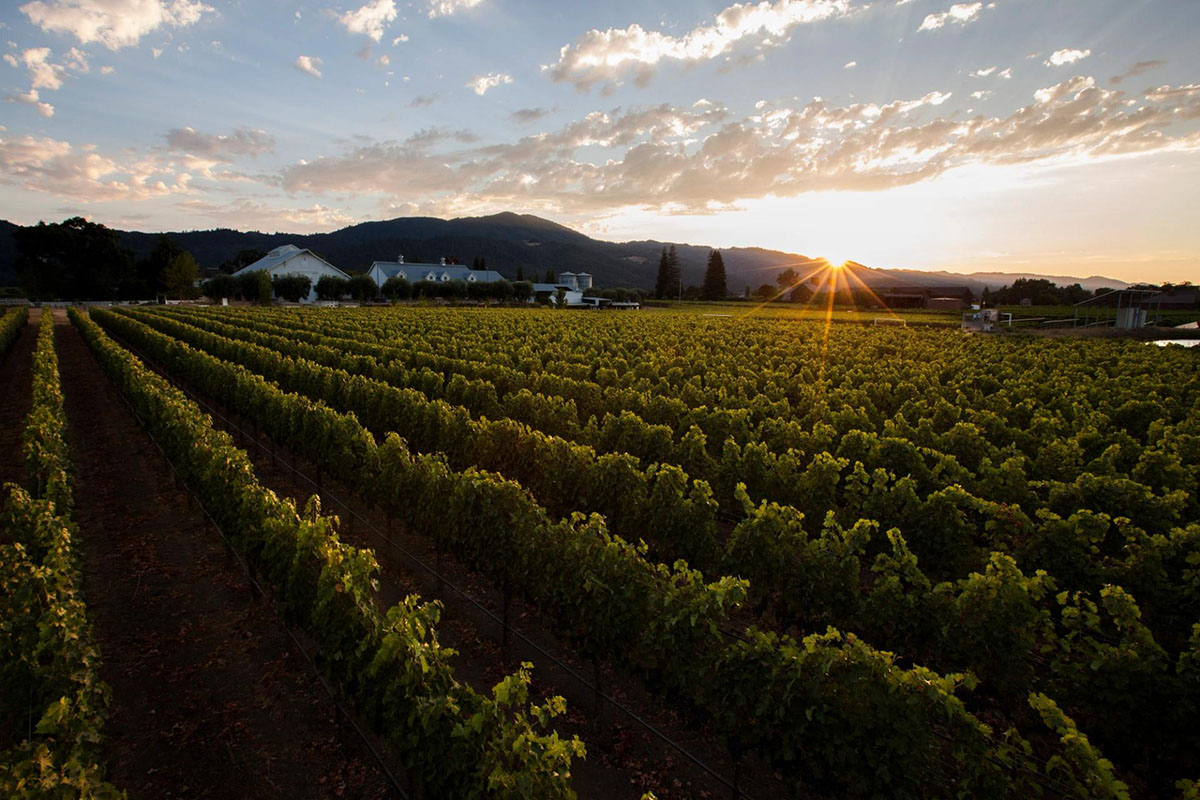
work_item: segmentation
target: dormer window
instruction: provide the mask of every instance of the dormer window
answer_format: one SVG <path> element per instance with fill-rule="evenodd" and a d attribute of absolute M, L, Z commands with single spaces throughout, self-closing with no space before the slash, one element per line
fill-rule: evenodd
<path fill-rule="evenodd" d="M 436 277 L 434 273 L 431 271 L 425 276 L 425 280 L 430 281 L 435 281 Z"/>
<path fill-rule="evenodd" d="M 447 282 L 451 280 L 451 278 L 448 272 L 444 272 L 441 277 L 441 281 L 443 282 Z"/>
<path fill-rule="evenodd" d="M 467 281 L 471 282 L 475 282 L 476 278 L 473 274 L 469 274 L 467 278 Z"/>

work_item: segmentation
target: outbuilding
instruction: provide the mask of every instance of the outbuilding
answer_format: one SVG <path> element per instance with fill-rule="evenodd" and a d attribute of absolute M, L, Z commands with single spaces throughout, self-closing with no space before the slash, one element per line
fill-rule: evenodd
<path fill-rule="evenodd" d="M 537 302 L 537 297 L 548 297 L 551 302 L 557 304 L 559 291 L 563 291 L 563 306 L 573 306 L 582 304 L 584 297 L 583 292 L 567 284 L 560 282 L 558 283 L 533 283 L 533 296 L 529 302 Z"/>

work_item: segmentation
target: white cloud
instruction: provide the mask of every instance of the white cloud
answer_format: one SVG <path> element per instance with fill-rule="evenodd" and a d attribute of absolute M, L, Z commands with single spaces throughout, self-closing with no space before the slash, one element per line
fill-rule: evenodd
<path fill-rule="evenodd" d="M 719 12 L 711 24 L 695 28 L 680 36 L 644 29 L 636 23 L 623 29 L 591 30 L 573 44 L 562 47 L 557 63 L 543 67 L 555 81 L 572 83 L 581 90 L 586 90 L 599 81 L 615 82 L 631 71 L 639 84 L 646 84 L 658 63 L 665 61 L 692 62 L 714 59 L 727 53 L 741 42 L 752 42 L 763 48 L 778 46 L 786 42 L 791 30 L 799 25 L 843 16 L 849 13 L 849 0 L 764 0 L 756 5 L 736 3 Z"/>
<path fill-rule="evenodd" d="M 170 149 L 197 156 L 207 157 L 220 161 L 227 160 L 231 157 L 247 155 L 254 156 L 259 154 L 273 152 L 275 143 L 274 139 L 264 131 L 245 127 L 236 128 L 231 134 L 211 134 L 199 132 L 190 127 L 169 130 L 166 135 L 167 143 Z"/>
<path fill-rule="evenodd" d="M 477 95 L 484 95 L 487 91 L 500 85 L 513 83 L 513 79 L 510 75 L 501 73 L 491 73 L 486 75 L 474 76 L 466 85 L 467 88 L 471 88 Z"/>
<path fill-rule="evenodd" d="M 129 154 L 120 160 L 100 154 L 92 145 L 75 146 L 68 142 L 49 138 L 37 138 L 29 135 L 19 138 L 0 138 L 0 172 L 7 183 L 18 184 L 28 189 L 86 202 L 126 199 L 138 199 L 189 192 L 190 175 L 179 170 L 174 162 Z"/>
<path fill-rule="evenodd" d="M 361 221 L 338 209 L 315 203 L 308 207 L 280 206 L 242 198 L 232 203 L 214 203 L 199 199 L 192 199 L 177 203 L 178 207 L 189 212 L 205 216 L 231 228 L 258 230 L 279 229 L 279 225 L 286 224 L 292 232 L 304 233 L 327 231 L 347 226 Z"/>
<path fill-rule="evenodd" d="M 54 115 L 54 107 L 51 105 L 40 100 L 38 89 L 30 89 L 28 92 L 11 94 L 5 97 L 6 101 L 34 106 L 39 114 L 44 117 L 49 118 Z"/>
<path fill-rule="evenodd" d="M 82 51 L 72 46 L 65 56 L 66 64 L 68 68 L 78 73 L 85 74 L 90 71 L 90 66 L 87 55 Z"/>
<path fill-rule="evenodd" d="M 1079 49 L 1061 49 L 1053 53 L 1044 63 L 1048 66 L 1060 66 L 1072 64 L 1082 60 L 1091 54 L 1090 49 L 1081 50 Z"/>
<path fill-rule="evenodd" d="M 994 66 L 976 70 L 969 73 L 969 76 L 975 78 L 984 78 L 992 76 L 1003 79 L 1011 79 L 1012 75 L 1012 68 L 1007 68 L 998 71 L 998 67 Z"/>
<path fill-rule="evenodd" d="M 26 49 L 22 54 L 21 60 L 31 73 L 31 88 L 55 90 L 61 87 L 63 78 L 66 72 L 63 66 L 51 63 L 49 59 L 52 51 L 47 47 Z"/>
<path fill-rule="evenodd" d="M 970 96 L 974 99 L 979 100 L 984 99 L 995 93 L 990 90 L 980 90 L 978 91 L 972 92 Z"/>
<path fill-rule="evenodd" d="M 534 134 L 510 143 L 481 145 L 466 140 L 460 132 L 428 131 L 406 141 L 353 146 L 339 155 L 293 164 L 280 175 L 281 187 L 290 193 L 392 197 L 414 184 L 439 187 L 413 202 L 459 208 L 472 205 L 519 206 L 559 213 L 593 213 L 620 206 L 704 212 L 754 198 L 795 196 L 806 192 L 838 190 L 872 191 L 921 182 L 960 166 L 976 164 L 1020 164 L 1050 159 L 1086 159 L 1164 150 L 1200 150 L 1200 131 L 1169 133 L 1180 120 L 1200 120 L 1200 84 L 1159 87 L 1130 108 L 1127 94 L 1099 89 L 1091 78 L 1074 78 L 1038 91 L 1028 104 L 1005 116 L 964 115 L 952 109 L 939 116 L 935 109 L 946 108 L 950 93 L 932 91 L 915 100 L 835 106 L 818 99 L 794 108 L 772 100 L 747 117 L 735 118 L 724 108 L 684 109 L 668 106 L 595 112 L 553 131 Z"/>
<path fill-rule="evenodd" d="M 409 37 L 405 34 L 401 34 L 393 38 L 392 45 L 395 46 L 401 43 L 409 41 Z"/>
<path fill-rule="evenodd" d="M 394 0 L 373 0 L 355 10 L 344 13 L 339 19 L 349 32 L 359 34 L 364 34 L 376 42 L 381 41 L 385 27 L 397 18 L 398 14 Z"/>
<path fill-rule="evenodd" d="M 293 65 L 299 70 L 303 72 L 319 79 L 323 77 L 320 68 L 323 62 L 319 57 L 312 57 L 305 55 L 297 56 L 297 58 Z"/>
<path fill-rule="evenodd" d="M 89 0 L 35 0 L 19 7 L 31 22 L 47 32 L 58 32 L 72 35 L 82 43 L 98 42 L 113 50 L 134 45 L 145 35 L 162 26 L 183 27 L 197 23 L 205 13 L 213 12 L 213 8 L 197 0 Z"/>
<path fill-rule="evenodd" d="M 975 2 L 971 3 L 960 3 L 951 6 L 949 10 L 939 13 L 932 13 L 926 16 L 918 30 L 921 31 L 938 29 L 950 23 L 964 25 L 975 20 L 979 15 L 983 7 L 983 2 Z"/>
<path fill-rule="evenodd" d="M 115 67 L 110 65 L 106 65 L 101 67 L 99 71 L 101 75 L 110 75 L 115 71 Z"/>
<path fill-rule="evenodd" d="M 845 69 L 851 69 L 857 66 L 857 61 L 851 61 L 847 62 L 844 66 Z"/>
<path fill-rule="evenodd" d="M 9 53 L 3 55 L 3 60 L 11 66 L 15 68 L 19 66 L 20 62 L 16 56 Z"/>
<path fill-rule="evenodd" d="M 440 16 L 448 16 L 464 10 L 467 10 L 478 6 L 483 0 L 430 0 L 428 15 L 432 18 Z"/>
<path fill-rule="evenodd" d="M 1200 98 L 1200 84 L 1188 84 L 1175 87 L 1165 85 L 1149 90 L 1146 94 L 1146 98 L 1154 102 L 1162 102 L 1186 98 L 1191 99 Z"/>

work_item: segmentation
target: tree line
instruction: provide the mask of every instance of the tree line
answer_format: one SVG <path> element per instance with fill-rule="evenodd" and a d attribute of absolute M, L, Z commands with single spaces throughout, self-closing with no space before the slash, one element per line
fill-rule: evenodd
<path fill-rule="evenodd" d="M 117 232 L 81 217 L 72 217 L 61 223 L 43 223 L 14 230 L 13 236 L 16 247 L 15 269 L 20 286 L 30 299 L 110 299 L 139 299 L 159 295 L 186 297 L 193 294 L 198 266 L 193 256 L 168 236 L 160 236 L 148 256 L 138 259 L 130 249 L 121 246 Z"/>

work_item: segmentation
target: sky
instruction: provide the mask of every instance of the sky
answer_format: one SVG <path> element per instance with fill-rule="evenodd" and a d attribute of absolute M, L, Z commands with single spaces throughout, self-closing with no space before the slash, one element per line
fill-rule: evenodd
<path fill-rule="evenodd" d="M 149 231 L 229 228 L 308 233 L 401 216 L 469 216 L 506 211 L 536 214 L 605 240 L 657 239 L 722 247 L 760 246 L 880 267 L 1106 276 L 1131 281 L 1200 281 L 1200 7 L 1198 0 L 768 0 L 579 1 L 489 0 L 240 0 L 9 0 L 0 10 L 0 217 L 23 225 L 80 215 L 113 227 Z"/>

